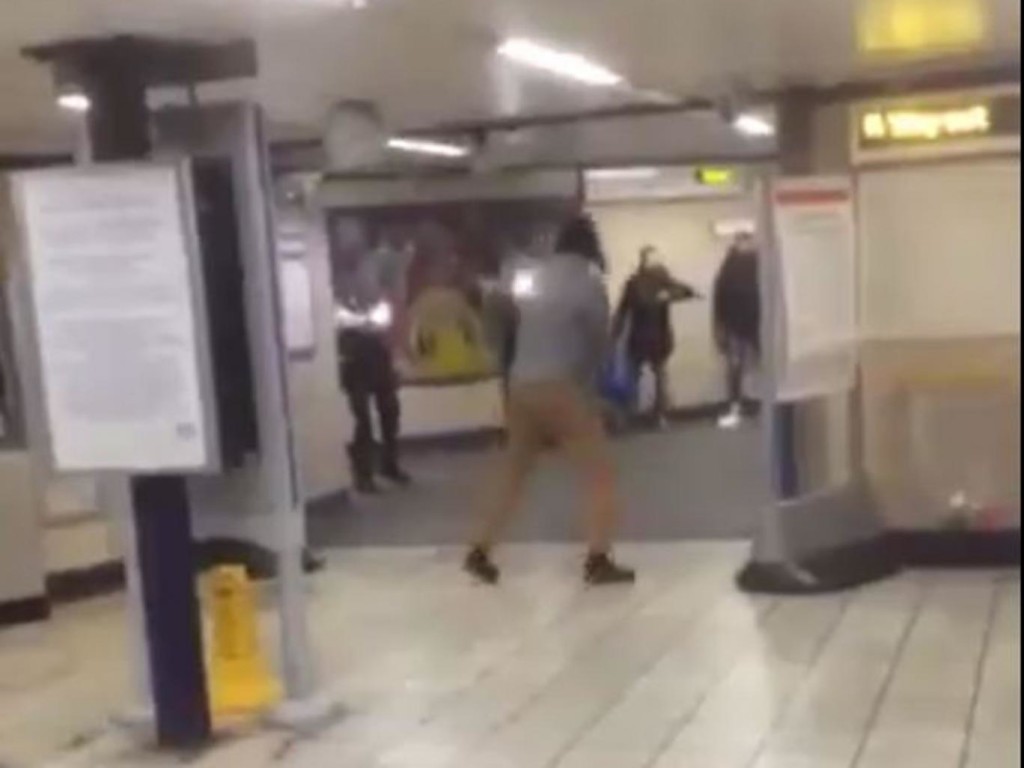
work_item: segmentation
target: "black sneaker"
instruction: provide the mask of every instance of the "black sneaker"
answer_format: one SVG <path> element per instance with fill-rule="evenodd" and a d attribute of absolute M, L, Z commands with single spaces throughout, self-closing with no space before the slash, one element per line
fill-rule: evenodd
<path fill-rule="evenodd" d="M 326 560 L 322 555 L 309 549 L 303 550 L 303 569 L 305 573 L 312 574 L 321 572 L 326 566 Z"/>
<path fill-rule="evenodd" d="M 349 446 L 348 451 L 355 490 L 361 494 L 372 495 L 378 493 L 379 489 L 375 482 L 373 470 L 374 464 L 374 450 L 373 446 L 359 445 L 354 443 Z"/>
<path fill-rule="evenodd" d="M 607 553 L 589 554 L 584 567 L 584 578 L 586 583 L 593 586 L 632 584 L 636 579 L 636 573 L 631 569 L 623 567 L 615 563 Z"/>
<path fill-rule="evenodd" d="M 404 486 L 411 485 L 412 481 L 411 476 L 397 465 L 385 465 L 381 470 L 380 475 L 384 478 L 397 485 Z"/>
<path fill-rule="evenodd" d="M 491 560 L 487 551 L 480 547 L 475 547 L 467 554 L 463 567 L 466 572 L 482 583 L 490 585 L 496 585 L 500 578 L 500 571 Z"/>
<path fill-rule="evenodd" d="M 355 489 L 359 494 L 368 495 L 375 495 L 380 493 L 380 488 L 376 483 L 372 476 L 361 476 L 355 478 Z"/>

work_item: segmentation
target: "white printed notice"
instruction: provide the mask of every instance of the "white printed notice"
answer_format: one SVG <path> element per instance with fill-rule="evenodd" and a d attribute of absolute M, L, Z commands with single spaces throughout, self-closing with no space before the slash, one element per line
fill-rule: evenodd
<path fill-rule="evenodd" d="M 205 468 L 209 462 L 190 251 L 178 169 L 173 167 L 139 165 L 36 172 L 17 176 L 21 217 L 27 248 L 47 418 L 56 469 L 67 471 L 185 471 Z"/>
<path fill-rule="evenodd" d="M 853 386 L 856 366 L 856 343 L 858 338 L 856 248 L 852 185 L 848 178 L 813 177 L 779 180 L 773 187 L 773 210 L 780 254 L 782 305 L 785 333 L 785 366 L 780 383 L 783 396 L 793 399 L 849 389 Z"/>
<path fill-rule="evenodd" d="M 311 356 L 315 351 L 315 323 L 312 296 L 312 279 L 307 265 L 299 259 L 288 259 L 280 262 L 279 280 L 283 309 L 285 338 L 288 351 L 292 358 L 297 359 Z"/>

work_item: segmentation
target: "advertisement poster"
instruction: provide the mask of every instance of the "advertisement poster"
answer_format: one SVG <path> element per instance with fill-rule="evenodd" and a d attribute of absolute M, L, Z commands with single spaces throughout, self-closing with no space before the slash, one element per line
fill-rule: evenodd
<path fill-rule="evenodd" d="M 480 279 L 497 276 L 504 259 L 539 254 L 551 248 L 558 228 L 572 209 L 573 200 L 549 199 L 424 203 L 331 210 L 328 219 L 336 298 L 358 295 L 366 305 L 385 299 L 394 313 L 389 335 L 398 370 L 406 383 L 435 384 L 457 383 L 490 377 L 495 373 L 495 360 L 487 343 L 479 291 Z"/>

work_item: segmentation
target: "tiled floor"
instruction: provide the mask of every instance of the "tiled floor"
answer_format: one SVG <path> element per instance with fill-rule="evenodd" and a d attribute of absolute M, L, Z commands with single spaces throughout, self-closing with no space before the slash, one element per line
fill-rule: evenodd
<path fill-rule="evenodd" d="M 1020 764 L 1020 574 L 918 572 L 847 595 L 805 599 L 753 599 L 735 592 L 731 579 L 745 552 L 739 544 L 704 544 L 624 546 L 622 554 L 643 569 L 636 588 L 589 591 L 577 587 L 576 552 L 561 546 L 515 546 L 504 553 L 508 582 L 497 592 L 467 584 L 457 570 L 456 552 L 448 550 L 366 550 L 343 552 L 314 585 L 313 628 L 326 686 L 348 709 L 346 717 L 315 739 L 270 732 L 230 741 L 186 763 L 195 768 L 684 768 L 1005 768 Z M 100 602 L 63 615 L 56 626 L 35 635 L 0 635 L 0 767 L 153 768 L 186 764 L 180 757 L 147 755 L 116 736 L 96 737 L 104 721 L 125 696 L 127 663 L 116 602 Z"/>

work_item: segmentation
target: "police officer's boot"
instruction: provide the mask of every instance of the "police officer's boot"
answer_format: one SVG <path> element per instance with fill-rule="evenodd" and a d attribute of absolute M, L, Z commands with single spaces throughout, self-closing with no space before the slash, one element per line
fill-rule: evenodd
<path fill-rule="evenodd" d="M 384 446 L 380 456 L 380 475 L 386 479 L 399 485 L 407 485 L 411 484 L 412 480 L 409 474 L 402 469 L 398 459 L 398 451 L 396 445 L 392 444 Z"/>
<path fill-rule="evenodd" d="M 351 443 L 348 449 L 355 488 L 357 492 L 367 494 L 375 494 L 379 492 L 374 476 L 374 446 L 370 444 L 363 444 Z"/>

